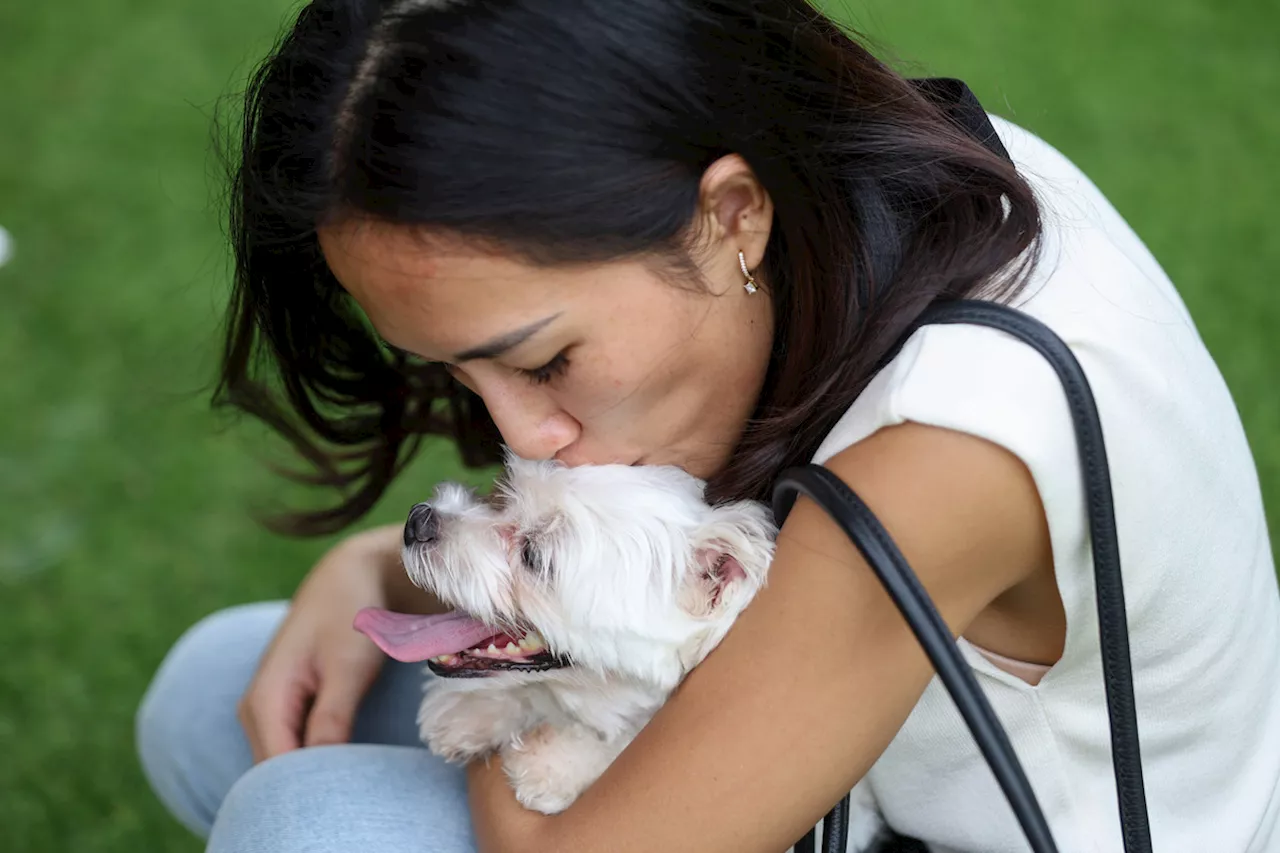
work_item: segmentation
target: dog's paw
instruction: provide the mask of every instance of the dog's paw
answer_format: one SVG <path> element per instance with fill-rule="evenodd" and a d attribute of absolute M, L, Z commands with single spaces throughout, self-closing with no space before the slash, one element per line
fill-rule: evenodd
<path fill-rule="evenodd" d="M 524 706 L 518 699 L 503 691 L 461 691 L 446 689 L 449 685 L 435 685 L 427 694 L 419 710 L 418 719 L 420 738 L 434 754 L 452 763 L 462 764 L 493 753 L 504 744 L 509 743 L 528 723 Z"/>
<path fill-rule="evenodd" d="M 610 744 L 580 725 L 559 729 L 544 725 L 521 736 L 502 750 L 503 765 L 519 802 L 527 808 L 547 814 L 554 814 L 564 810 L 592 783 L 600 776 L 622 747 Z"/>
<path fill-rule="evenodd" d="M 515 788 L 516 798 L 525 808 L 549 815 L 561 812 L 574 802 L 581 792 L 576 790 L 556 789 L 553 784 L 526 784 Z"/>
<path fill-rule="evenodd" d="M 423 742 L 433 754 L 452 764 L 464 765 L 493 753 L 497 748 L 483 739 L 475 737 L 473 733 L 452 728 L 438 729 L 422 729 L 421 735 Z"/>

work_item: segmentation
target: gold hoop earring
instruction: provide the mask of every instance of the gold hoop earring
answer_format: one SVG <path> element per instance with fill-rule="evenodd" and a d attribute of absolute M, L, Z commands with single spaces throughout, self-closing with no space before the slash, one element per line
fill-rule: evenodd
<path fill-rule="evenodd" d="M 746 281 L 743 286 L 748 294 L 755 294 L 759 288 L 758 283 L 747 267 L 744 253 L 741 249 L 738 253 L 742 272 L 746 279 Z"/>

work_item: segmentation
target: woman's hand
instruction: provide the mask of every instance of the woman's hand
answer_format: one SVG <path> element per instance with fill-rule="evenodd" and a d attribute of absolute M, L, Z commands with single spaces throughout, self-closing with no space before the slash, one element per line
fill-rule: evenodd
<path fill-rule="evenodd" d="M 401 526 L 378 527 L 351 537 L 336 545 L 315 565 L 296 592 L 288 614 L 266 652 L 250 686 L 238 706 L 238 716 L 251 744 L 255 763 L 302 746 L 342 743 L 348 741 L 357 707 L 381 669 L 386 657 L 369 639 L 351 627 L 357 610 L 369 606 L 421 613 L 439 612 L 440 603 L 408 582 L 399 557 Z"/>

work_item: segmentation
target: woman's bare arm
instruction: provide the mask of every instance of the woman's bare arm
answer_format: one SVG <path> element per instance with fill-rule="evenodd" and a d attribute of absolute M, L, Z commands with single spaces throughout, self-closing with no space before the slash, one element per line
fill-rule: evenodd
<path fill-rule="evenodd" d="M 777 853 L 792 844 L 865 774 L 899 729 L 933 674 L 929 662 L 869 567 L 823 511 L 801 497 L 783 528 L 767 585 L 718 648 L 687 680 L 607 772 L 566 811 L 550 818 L 523 810 L 512 797 L 497 761 L 470 768 L 472 811 L 481 853 L 667 853 L 684 850 L 717 853 Z M 1047 528 L 1034 482 L 1023 464 L 1002 448 L 970 436 L 911 423 L 883 430 L 834 457 L 827 466 L 858 492 L 888 529 L 957 636 L 1001 593 L 1051 563 Z"/>

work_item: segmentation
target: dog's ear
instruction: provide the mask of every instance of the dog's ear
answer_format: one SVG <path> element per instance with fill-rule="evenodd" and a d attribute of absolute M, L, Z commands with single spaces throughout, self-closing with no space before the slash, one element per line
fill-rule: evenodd
<path fill-rule="evenodd" d="M 727 589 L 734 584 L 746 580 L 746 572 L 740 560 L 721 542 L 721 547 L 716 547 L 717 543 L 713 543 L 708 547 L 700 548 L 696 551 L 689 575 L 682 590 L 681 603 L 690 614 L 698 617 L 709 616 L 716 613 Z"/>
<path fill-rule="evenodd" d="M 680 591 L 680 604 L 687 612 L 696 617 L 708 617 L 719 614 L 727 605 L 741 609 L 760 586 L 772 556 L 775 531 L 768 512 L 760 503 L 741 501 L 717 506 L 711 509 L 708 518 L 695 537 L 693 557 Z"/>

